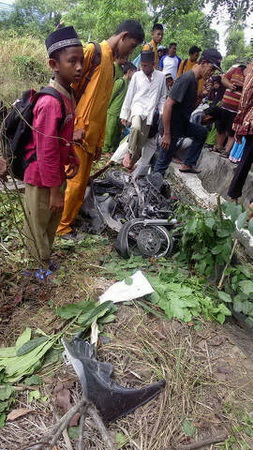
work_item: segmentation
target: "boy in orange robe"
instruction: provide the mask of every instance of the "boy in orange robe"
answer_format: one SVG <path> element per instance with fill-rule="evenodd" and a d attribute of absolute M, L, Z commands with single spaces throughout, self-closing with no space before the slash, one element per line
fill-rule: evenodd
<path fill-rule="evenodd" d="M 75 151 L 80 161 L 78 174 L 73 178 L 67 182 L 67 187 L 65 193 L 64 209 L 59 227 L 57 233 L 63 237 L 69 239 L 76 239 L 76 234 L 72 227 L 81 206 L 83 202 L 85 190 L 88 182 L 93 161 L 99 160 L 101 156 L 101 152 L 104 142 L 107 110 L 113 87 L 113 64 L 115 57 L 121 57 L 128 56 L 138 44 L 142 42 L 144 38 L 144 32 L 138 21 L 134 20 L 126 20 L 119 25 L 115 32 L 108 40 L 104 41 L 100 44 L 101 50 L 101 62 L 96 67 L 87 86 L 78 103 L 76 110 L 75 131 L 80 130 L 80 138 L 85 132 L 85 136 L 82 142 L 82 146 L 75 145 Z M 84 74 L 81 81 L 77 84 L 73 86 L 77 99 L 80 92 L 91 67 L 95 48 L 94 44 L 90 43 L 84 48 L 85 68 Z"/>

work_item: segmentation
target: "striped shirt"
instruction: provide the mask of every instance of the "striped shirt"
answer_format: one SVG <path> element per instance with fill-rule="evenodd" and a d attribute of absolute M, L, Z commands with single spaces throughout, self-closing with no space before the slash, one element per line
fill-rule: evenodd
<path fill-rule="evenodd" d="M 245 68 L 243 67 L 235 67 L 237 68 L 232 68 L 225 74 L 225 78 L 228 80 L 237 87 L 236 90 L 231 91 L 231 90 L 227 88 L 225 92 L 221 103 L 221 107 L 228 110 L 233 112 L 237 112 L 241 97 L 245 77 L 243 73 L 243 72 Z"/>

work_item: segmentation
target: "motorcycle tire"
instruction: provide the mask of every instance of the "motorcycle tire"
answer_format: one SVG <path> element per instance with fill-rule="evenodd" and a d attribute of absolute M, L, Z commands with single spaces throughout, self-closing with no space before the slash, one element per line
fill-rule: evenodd
<path fill-rule="evenodd" d="M 167 256 L 172 253 L 174 241 L 173 237 L 169 231 L 163 226 L 152 225 L 144 226 L 143 220 L 139 219 L 133 219 L 124 224 L 118 234 L 116 242 L 116 249 L 120 256 L 127 259 L 132 255 L 141 255 L 145 257 L 152 257 L 157 258 Z M 162 244 L 166 247 L 162 249 Z M 159 244 L 159 240 L 160 238 L 160 246 Z M 163 238 L 164 242 L 161 241 Z M 146 240 L 146 242 L 141 242 Z"/>

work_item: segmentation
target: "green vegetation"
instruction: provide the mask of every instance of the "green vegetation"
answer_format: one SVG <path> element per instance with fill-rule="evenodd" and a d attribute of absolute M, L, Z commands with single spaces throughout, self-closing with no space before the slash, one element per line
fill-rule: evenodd
<path fill-rule="evenodd" d="M 188 50 L 191 45 L 198 45 L 202 47 L 213 47 L 217 45 L 218 33 L 210 27 L 212 19 L 217 12 L 221 3 L 215 0 L 211 0 L 212 8 L 210 15 L 205 15 L 203 11 L 206 0 L 195 0 L 191 2 L 183 0 L 171 0 L 165 3 L 158 0 L 147 1 L 143 0 L 130 1 L 126 0 L 87 0 L 74 2 L 70 0 L 56 0 L 52 1 L 32 0 L 16 0 L 11 11 L 0 12 L 0 37 L 1 43 L 0 68 L 1 100 L 8 105 L 20 96 L 21 92 L 32 87 L 37 90 L 47 83 L 50 73 L 47 62 L 47 56 L 44 44 L 44 40 L 48 33 L 52 31 L 58 23 L 70 24 L 74 25 L 84 42 L 91 40 L 103 40 L 115 31 L 115 25 L 128 18 L 134 18 L 140 20 L 146 32 L 146 40 L 150 40 L 150 33 L 153 23 L 158 22 L 163 23 L 165 27 L 164 40 L 165 45 L 174 40 L 178 43 L 178 54 L 184 58 L 188 56 Z M 224 60 L 224 70 L 228 69 L 238 56 L 253 57 L 252 48 L 245 45 L 243 30 L 244 22 L 250 10 L 247 6 L 248 0 L 233 2 L 229 0 L 222 0 L 222 6 L 228 8 L 229 14 L 229 32 L 226 38 L 227 48 L 227 56 Z M 136 49 L 133 58 L 140 50 Z"/>

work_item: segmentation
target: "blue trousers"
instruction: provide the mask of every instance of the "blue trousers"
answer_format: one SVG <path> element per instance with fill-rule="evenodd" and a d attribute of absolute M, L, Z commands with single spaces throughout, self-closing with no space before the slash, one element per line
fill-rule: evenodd
<path fill-rule="evenodd" d="M 200 155 L 201 151 L 206 139 L 208 132 L 206 128 L 201 125 L 194 124 L 190 122 L 186 123 L 183 135 L 175 137 L 172 136 L 171 143 L 168 149 L 164 149 L 160 146 L 158 157 L 154 168 L 154 172 L 158 172 L 164 175 L 177 149 L 177 141 L 179 137 L 189 137 L 193 139 L 192 143 L 189 148 L 185 160 L 182 162 L 186 165 L 191 167 L 195 165 Z"/>

